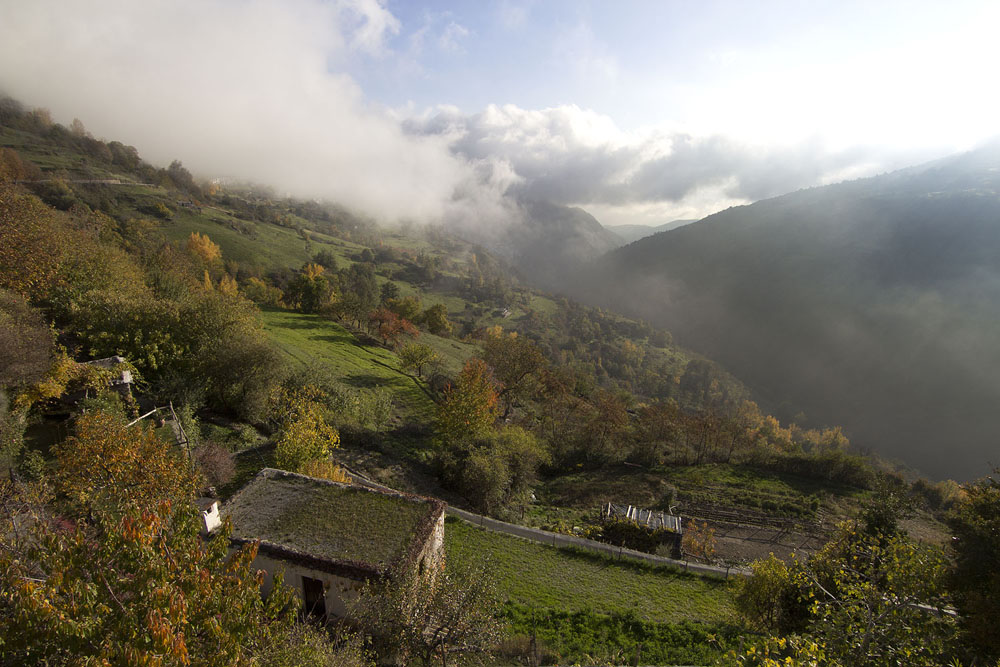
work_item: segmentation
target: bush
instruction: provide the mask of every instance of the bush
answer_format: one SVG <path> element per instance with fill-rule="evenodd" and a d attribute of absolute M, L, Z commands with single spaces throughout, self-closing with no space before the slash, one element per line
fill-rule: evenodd
<path fill-rule="evenodd" d="M 597 539 L 606 543 L 652 554 L 657 552 L 659 546 L 666 543 L 672 543 L 676 538 L 676 533 L 663 529 L 650 529 L 630 520 L 612 518 L 605 521 L 601 527 L 599 535 Z"/>
<path fill-rule="evenodd" d="M 737 579 L 734 584 L 734 598 L 737 609 L 746 621 L 754 628 L 763 632 L 784 634 L 801 628 L 808 616 L 808 609 L 800 593 L 791 569 L 781 560 L 772 554 L 766 559 L 754 561 L 752 565 L 753 572 L 750 577 Z"/>
<path fill-rule="evenodd" d="M 227 484 L 233 477 L 235 473 L 235 465 L 234 458 L 231 452 L 223 446 L 213 442 L 208 441 L 193 450 L 192 456 L 210 486 L 221 486 Z"/>
<path fill-rule="evenodd" d="M 46 463 L 45 459 L 41 452 L 33 449 L 25 452 L 19 466 L 19 471 L 22 477 L 28 481 L 35 482 L 39 481 L 45 476 Z"/>

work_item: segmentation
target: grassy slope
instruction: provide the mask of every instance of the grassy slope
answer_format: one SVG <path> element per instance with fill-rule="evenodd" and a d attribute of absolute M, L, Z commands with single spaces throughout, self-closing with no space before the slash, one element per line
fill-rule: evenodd
<path fill-rule="evenodd" d="M 646 620 L 663 623 L 690 621 L 717 623 L 731 619 L 734 613 L 728 585 L 720 580 L 691 576 L 669 569 L 615 561 L 596 555 L 549 547 L 513 537 L 489 532 L 455 520 L 449 520 L 445 531 L 446 552 L 450 561 L 475 562 L 485 557 L 490 559 L 503 596 L 515 603 L 572 612 L 587 610 L 603 614 L 634 613 Z"/>
<path fill-rule="evenodd" d="M 401 416 L 425 421 L 433 415 L 433 402 L 419 381 L 403 372 L 395 355 L 383 348 L 364 346 L 346 329 L 335 323 L 317 316 L 278 310 L 263 311 L 264 328 L 275 344 L 296 363 L 302 366 L 318 362 L 327 365 L 349 385 L 363 388 L 384 387 L 392 391 Z"/>

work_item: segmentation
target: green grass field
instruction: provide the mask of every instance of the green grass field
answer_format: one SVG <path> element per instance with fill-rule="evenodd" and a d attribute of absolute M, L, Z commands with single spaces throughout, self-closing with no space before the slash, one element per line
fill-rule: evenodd
<path fill-rule="evenodd" d="M 567 612 L 591 611 L 600 614 L 634 614 L 643 620 L 660 623 L 695 621 L 716 624 L 733 618 L 735 613 L 728 584 L 722 580 L 694 576 L 672 569 L 612 560 L 599 555 L 555 548 L 484 530 L 450 518 L 445 529 L 446 554 L 450 562 L 474 562 L 486 557 L 490 560 L 502 595 L 515 604 Z"/>
<path fill-rule="evenodd" d="M 324 364 L 347 385 L 362 388 L 383 387 L 392 390 L 399 417 L 427 422 L 432 416 L 434 404 L 422 383 L 401 370 L 397 357 L 392 352 L 380 347 L 363 345 L 344 327 L 318 316 L 278 310 L 265 310 L 262 314 L 265 330 L 274 342 L 294 363 L 304 367 L 313 363 Z"/>

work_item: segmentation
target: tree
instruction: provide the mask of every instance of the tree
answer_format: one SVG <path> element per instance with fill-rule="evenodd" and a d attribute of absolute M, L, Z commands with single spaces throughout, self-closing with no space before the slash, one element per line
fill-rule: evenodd
<path fill-rule="evenodd" d="M 47 325 L 40 311 L 33 308 L 21 297 L 11 292 L 0 290 L 0 390 L 17 388 L 40 380 L 49 368 L 53 350 L 53 333 Z"/>
<path fill-rule="evenodd" d="M 800 578 L 813 601 L 810 611 L 809 632 L 821 641 L 827 652 L 847 665 L 857 666 L 946 664 L 954 633 L 954 618 L 940 612 L 947 604 L 945 581 L 947 563 L 942 549 L 936 546 L 916 543 L 902 535 L 880 538 L 861 531 L 855 522 L 841 525 L 839 535 L 811 558 Z"/>
<path fill-rule="evenodd" d="M 57 483 L 59 490 L 87 514 L 104 513 L 119 514 L 124 507 L 134 507 L 143 512 L 151 512 L 164 500 L 176 503 L 188 502 L 198 483 L 190 467 L 171 451 L 170 447 L 143 421 L 128 428 L 121 417 L 103 412 L 82 415 L 77 419 L 72 437 L 56 447 L 55 454 L 58 465 Z"/>
<path fill-rule="evenodd" d="M 393 300 L 399 297 L 400 291 L 398 285 L 391 281 L 388 281 L 381 286 L 380 295 L 380 302 L 383 306 L 387 305 L 389 301 Z"/>
<path fill-rule="evenodd" d="M 499 394 L 503 407 L 503 416 L 508 417 L 516 400 L 523 398 L 540 372 L 546 365 L 545 359 L 535 343 L 529 339 L 518 336 L 516 332 L 505 334 L 500 331 L 493 335 L 488 336 L 483 343 L 483 358 L 491 367 L 497 380 L 501 383 Z"/>
<path fill-rule="evenodd" d="M 551 461 L 548 453 L 530 432 L 514 425 L 500 430 L 486 438 L 456 447 L 448 456 L 445 473 L 472 504 L 483 513 L 497 515 L 528 502 L 532 487 L 536 484 L 539 467 Z"/>
<path fill-rule="evenodd" d="M 0 289 L 6 289 L 36 300 L 44 298 L 55 283 L 60 265 L 70 244 L 65 217 L 46 206 L 36 197 L 26 194 L 17 187 L 0 184 Z"/>
<path fill-rule="evenodd" d="M 276 287 L 269 285 L 259 278 L 254 277 L 250 277 L 241 289 L 246 298 L 261 306 L 270 306 L 275 307 L 280 305 L 282 301 L 283 295 L 282 291 Z"/>
<path fill-rule="evenodd" d="M 452 323 L 448 320 L 446 307 L 442 304 L 437 304 L 424 311 L 423 320 L 430 332 L 435 335 L 446 336 L 450 334 L 452 330 Z"/>
<path fill-rule="evenodd" d="M 396 569 L 387 577 L 368 583 L 363 590 L 352 612 L 367 634 L 380 663 L 431 665 L 439 660 L 445 667 L 453 656 L 487 658 L 501 636 L 501 627 L 498 619 L 499 601 L 494 578 L 489 571 L 488 563 L 470 567 L 453 564 L 440 573 L 421 573 L 413 568 Z"/>
<path fill-rule="evenodd" d="M 439 355 L 428 345 L 415 343 L 411 343 L 404 346 L 398 351 L 398 355 L 403 368 L 409 370 L 415 370 L 420 378 L 423 366 L 430 364 L 439 359 Z"/>
<path fill-rule="evenodd" d="M 186 250 L 205 264 L 213 264 L 221 260 L 222 255 L 220 247 L 212 241 L 207 234 L 201 234 L 198 232 L 192 232 L 189 237 L 186 243 Z"/>
<path fill-rule="evenodd" d="M 282 403 L 283 424 L 276 444 L 275 461 L 279 468 L 295 472 L 300 472 L 313 461 L 323 461 L 329 459 L 330 451 L 339 445 L 339 433 L 326 423 L 321 411 L 320 399 L 322 394 L 315 387 L 307 386 L 300 389 L 285 392 Z"/>
<path fill-rule="evenodd" d="M 379 307 L 369 315 L 369 320 L 375 327 L 375 331 L 385 345 L 396 344 L 401 336 L 405 335 L 415 337 L 419 335 L 419 331 L 412 323 L 385 307 Z"/>
<path fill-rule="evenodd" d="M 437 405 L 436 420 L 436 428 L 439 438 L 447 443 L 455 443 L 488 435 L 492 430 L 499 413 L 497 385 L 486 363 L 480 359 L 473 358 L 466 362 L 454 385 L 449 385 L 441 402 Z"/>
<path fill-rule="evenodd" d="M 286 665 L 330 664 L 336 651 L 320 633 L 297 626 L 293 592 L 279 581 L 266 600 L 260 594 L 261 573 L 252 566 L 257 547 L 253 544 L 229 555 L 228 528 L 211 541 L 200 537 L 197 513 L 189 499 L 176 505 L 163 500 L 145 511 L 131 506 L 120 515 L 93 526 L 85 522 L 62 528 L 41 516 L 25 517 L 20 527 L 33 535 L 16 554 L 0 549 L 0 624 L 5 628 L 0 643 L 0 662 L 7 664 L 249 665 L 274 663 L 274 655 L 283 656 Z"/>
<path fill-rule="evenodd" d="M 682 539 L 682 548 L 684 552 L 700 559 L 710 561 L 715 554 L 716 541 L 714 529 L 710 528 L 704 521 L 700 525 L 692 518 L 685 527 Z"/>
<path fill-rule="evenodd" d="M 288 285 L 286 292 L 286 299 L 288 303 L 293 304 L 304 313 L 314 313 L 319 311 L 330 302 L 333 292 L 332 286 L 325 275 L 323 266 L 317 264 L 309 263 L 304 266 L 302 270 Z"/>
<path fill-rule="evenodd" d="M 328 249 L 322 249 L 313 256 L 313 262 L 332 272 L 337 272 L 337 260 L 335 255 Z"/>
<path fill-rule="evenodd" d="M 342 272 L 342 287 L 344 296 L 352 295 L 357 302 L 355 321 L 359 321 L 368 313 L 375 308 L 379 300 L 379 288 L 375 276 L 373 265 L 368 263 L 357 263 L 351 265 L 348 269 Z"/>
<path fill-rule="evenodd" d="M 962 629 L 979 655 L 988 660 L 1000 659 L 1000 635 L 997 631 L 997 621 L 1000 617 L 1000 483 L 992 476 L 964 487 L 965 496 L 948 520 L 954 536 L 950 546 L 954 559 L 949 575 L 948 584 L 960 612 Z M 1000 473 L 999 467 L 994 473 Z"/>
<path fill-rule="evenodd" d="M 796 580 L 794 572 L 800 567 L 797 561 L 790 567 L 771 553 L 767 559 L 757 560 L 752 563 L 752 574 L 748 577 L 737 580 L 734 598 L 738 612 L 757 630 L 770 633 L 787 633 L 801 628 L 808 615 L 807 604 Z"/>
<path fill-rule="evenodd" d="M 384 305 L 399 316 L 412 322 L 418 322 L 422 316 L 422 302 L 418 296 L 409 296 L 401 298 L 394 297 L 384 301 Z"/>
<path fill-rule="evenodd" d="M 760 629 L 794 630 L 802 634 L 769 638 L 751 648 L 735 662 L 750 665 L 776 665 L 913 666 L 954 664 L 955 619 L 942 612 L 947 602 L 944 584 L 947 565 L 941 548 L 914 542 L 902 534 L 876 535 L 863 531 L 858 521 L 840 524 L 837 535 L 805 564 L 794 560 L 786 569 L 774 558 L 754 563 L 754 575 L 737 590 L 737 607 Z"/>
<path fill-rule="evenodd" d="M 32 162 L 25 162 L 15 150 L 8 148 L 0 148 L 0 183 L 23 180 L 36 180 L 41 178 L 41 172 Z"/>

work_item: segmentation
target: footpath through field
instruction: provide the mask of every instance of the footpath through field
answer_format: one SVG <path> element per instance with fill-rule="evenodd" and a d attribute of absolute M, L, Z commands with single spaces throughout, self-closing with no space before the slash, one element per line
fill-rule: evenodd
<path fill-rule="evenodd" d="M 485 529 L 518 537 L 531 541 L 555 547 L 568 547 L 593 551 L 612 558 L 635 560 L 654 565 L 663 565 L 675 567 L 692 573 L 727 578 L 731 576 L 748 576 L 751 572 L 750 568 L 724 567 L 679 560 L 615 546 L 589 539 L 522 526 L 493 519 L 448 505 L 447 513 L 468 523 Z M 373 488 L 392 491 L 396 490 L 376 482 L 341 465 L 353 481 L 361 485 Z"/>

